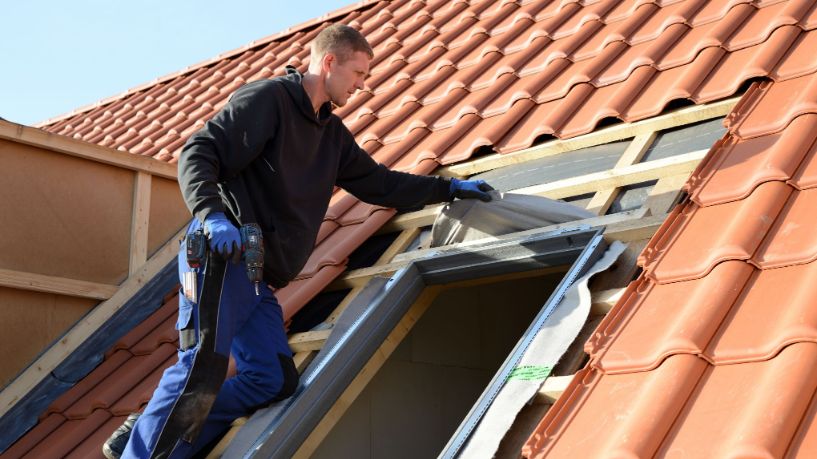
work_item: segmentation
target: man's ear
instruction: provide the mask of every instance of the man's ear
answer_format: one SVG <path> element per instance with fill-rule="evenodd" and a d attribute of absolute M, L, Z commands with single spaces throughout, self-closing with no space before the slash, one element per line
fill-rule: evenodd
<path fill-rule="evenodd" d="M 336 63 L 336 56 L 332 53 L 326 53 L 323 58 L 322 61 L 322 70 L 325 72 L 329 72 L 334 64 Z"/>

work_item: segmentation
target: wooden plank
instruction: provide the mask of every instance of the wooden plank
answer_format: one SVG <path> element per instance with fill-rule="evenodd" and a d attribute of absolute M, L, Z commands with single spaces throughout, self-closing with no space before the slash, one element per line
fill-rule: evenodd
<path fill-rule="evenodd" d="M 331 333 L 332 329 L 324 329 L 291 334 L 288 340 L 291 350 L 296 353 L 306 352 L 321 349 Z"/>
<path fill-rule="evenodd" d="M 247 417 L 240 417 L 233 421 L 229 430 L 221 439 L 215 447 L 210 451 L 206 457 L 206 459 L 217 459 L 221 458 L 229 445 L 233 440 L 240 429 L 246 423 L 249 418 Z"/>
<path fill-rule="evenodd" d="M 144 172 L 137 172 L 134 184 L 132 217 L 131 224 L 129 271 L 131 275 L 136 272 L 146 263 L 148 251 L 148 235 L 151 193 L 151 175 Z"/>
<path fill-rule="evenodd" d="M 381 234 L 394 232 L 412 228 L 418 228 L 431 225 L 444 205 L 432 205 L 418 211 L 405 213 L 396 215 L 384 225 L 378 233 Z"/>
<path fill-rule="evenodd" d="M 636 136 L 631 142 L 625 150 L 613 169 L 617 169 L 635 164 L 639 162 L 652 144 L 656 136 L 656 132 L 649 132 Z M 618 195 L 618 188 L 613 187 L 597 191 L 588 204 L 587 209 L 599 215 L 604 215 Z"/>
<path fill-rule="evenodd" d="M 0 269 L 0 286 L 24 290 L 58 294 L 76 297 L 103 300 L 111 298 L 119 288 L 118 286 L 97 283 L 65 278 L 16 271 L 5 269 Z"/>
<path fill-rule="evenodd" d="M 547 378 L 542 386 L 534 397 L 534 403 L 539 404 L 551 404 L 555 402 L 567 388 L 575 375 L 569 375 L 567 376 L 552 376 Z"/>
<path fill-rule="evenodd" d="M 317 354 L 317 351 L 304 351 L 293 354 L 293 360 L 295 364 L 296 368 L 299 373 L 302 373 L 311 362 Z"/>
<path fill-rule="evenodd" d="M 697 151 L 662 159 L 632 165 L 613 170 L 609 170 L 566 179 L 519 189 L 513 191 L 517 193 L 545 196 L 554 199 L 559 199 L 589 193 L 601 188 L 618 187 L 655 179 L 692 172 L 709 150 L 699 150 Z"/>
<path fill-rule="evenodd" d="M 178 241 L 184 234 L 186 227 L 179 230 L 175 237 L 167 243 L 134 275 L 130 276 L 110 298 L 96 307 L 73 327 L 57 342 L 42 354 L 23 372 L 0 393 L 0 416 L 4 415 L 26 394 L 32 389 L 96 330 L 110 319 L 128 300 L 173 259 L 178 255 Z"/>
<path fill-rule="evenodd" d="M 688 180 L 690 173 L 683 173 L 678 175 L 663 178 L 659 180 L 650 192 L 644 204 L 645 207 L 649 208 L 652 214 L 662 214 L 670 212 L 677 202 L 682 192 L 681 189 Z"/>
<path fill-rule="evenodd" d="M 662 159 L 565 179 L 539 185 L 513 190 L 514 193 L 544 196 L 554 199 L 560 199 L 595 192 L 600 189 L 614 188 L 665 177 L 691 173 L 709 150 L 700 150 L 694 152 Z M 428 207 L 420 211 L 397 215 L 384 226 L 391 231 L 431 225 L 444 205 L 437 205 Z"/>
<path fill-rule="evenodd" d="M 309 458 L 374 376 L 399 344 L 422 316 L 442 289 L 442 286 L 433 286 L 425 289 L 400 321 L 349 385 L 307 438 L 293 457 L 305 459 Z"/>
<path fill-rule="evenodd" d="M 398 236 L 384 253 L 379 258 L 374 264 L 375 265 L 384 264 L 390 262 L 393 257 L 402 252 L 414 241 L 421 232 L 419 226 L 402 231 Z"/>
<path fill-rule="evenodd" d="M 624 288 L 617 288 L 601 291 L 591 292 L 592 303 L 591 308 L 591 315 L 606 315 L 614 305 L 619 301 L 625 290 Z"/>
<path fill-rule="evenodd" d="M 156 160 L 152 158 L 120 151 L 68 137 L 13 123 L 0 119 L 0 139 L 7 139 L 12 141 L 44 148 L 50 150 L 106 164 L 113 165 L 175 180 L 177 179 L 176 165 Z"/>
<path fill-rule="evenodd" d="M 660 215 L 648 216 L 644 218 L 621 222 L 607 227 L 604 234 L 605 239 L 609 242 L 616 240 L 623 242 L 639 241 L 650 238 L 657 230 L 666 218 L 666 214 Z"/>
<path fill-rule="evenodd" d="M 643 225 L 649 225 L 648 231 L 654 232 L 663 220 L 644 219 L 649 210 L 641 208 L 636 210 L 586 219 L 498 236 L 480 239 L 442 247 L 414 251 L 400 254 L 394 257 L 393 262 L 387 264 L 349 271 L 335 280 L 326 287 L 325 291 L 333 291 L 362 286 L 374 276 L 380 276 L 389 277 L 411 261 L 451 251 L 463 250 L 473 245 L 520 237 L 534 236 L 567 228 L 574 228 L 581 225 L 592 227 L 607 226 L 606 234 L 612 231 L 611 236 L 617 231 L 618 225 L 625 224 L 625 235 L 630 232 L 634 232 L 639 235 L 645 232 Z"/>
<path fill-rule="evenodd" d="M 739 96 L 710 104 L 692 106 L 659 116 L 633 123 L 625 123 L 613 126 L 569 139 L 555 140 L 517 152 L 488 155 L 472 161 L 444 167 L 435 171 L 438 175 L 456 177 L 460 178 L 506 166 L 602 144 L 618 141 L 643 134 L 714 118 L 726 116 L 740 99 Z"/>

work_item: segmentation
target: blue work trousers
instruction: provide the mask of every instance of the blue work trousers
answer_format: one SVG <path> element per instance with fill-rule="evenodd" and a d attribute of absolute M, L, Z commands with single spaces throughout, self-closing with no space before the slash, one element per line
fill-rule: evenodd
<path fill-rule="evenodd" d="M 180 291 L 177 327 L 180 331 L 180 348 L 177 362 L 165 371 L 149 403 L 135 424 L 129 441 L 122 457 L 126 459 L 167 458 L 188 458 L 229 428 L 233 420 L 273 401 L 285 398 L 293 393 L 299 381 L 283 325 L 282 309 L 272 292 L 264 285 L 257 296 L 254 286 L 248 279 L 244 262 L 236 264 L 217 259 L 218 255 L 212 254 L 198 276 L 198 303 L 193 303 Z M 185 241 L 181 245 L 178 261 L 180 280 L 190 269 L 187 263 Z M 224 381 L 230 352 L 236 361 L 236 375 Z M 188 235 L 201 226 L 195 218 L 188 229 Z"/>

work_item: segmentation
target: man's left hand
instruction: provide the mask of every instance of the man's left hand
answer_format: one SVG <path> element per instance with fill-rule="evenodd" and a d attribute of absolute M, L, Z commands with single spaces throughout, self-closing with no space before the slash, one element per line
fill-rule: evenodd
<path fill-rule="evenodd" d="M 472 198 L 479 199 L 486 202 L 491 201 L 491 196 L 488 192 L 495 189 L 492 187 L 483 180 L 459 180 L 454 177 L 451 181 L 450 190 L 450 195 L 452 199 L 454 198 L 467 199 Z"/>

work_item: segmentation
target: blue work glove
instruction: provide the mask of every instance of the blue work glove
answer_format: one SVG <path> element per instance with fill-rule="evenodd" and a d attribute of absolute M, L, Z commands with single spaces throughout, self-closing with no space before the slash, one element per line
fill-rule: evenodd
<path fill-rule="evenodd" d="M 450 197 L 463 199 L 474 198 L 479 199 L 486 202 L 492 199 L 488 191 L 495 190 L 483 180 L 459 180 L 455 178 L 452 178 L 450 188 Z"/>
<path fill-rule="evenodd" d="M 239 231 L 226 217 L 224 213 L 220 212 L 216 212 L 209 214 L 204 220 L 205 233 L 209 236 L 210 248 L 213 252 L 218 253 L 224 260 L 232 260 L 233 264 L 241 260 L 241 237 Z"/>

